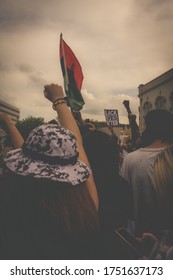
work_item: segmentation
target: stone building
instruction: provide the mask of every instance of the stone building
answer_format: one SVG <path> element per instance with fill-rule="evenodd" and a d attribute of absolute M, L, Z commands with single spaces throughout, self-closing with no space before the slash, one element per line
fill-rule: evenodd
<path fill-rule="evenodd" d="M 147 113 L 152 110 L 157 109 L 165 109 L 173 113 L 173 68 L 166 72 L 147 83 L 139 85 L 138 90 L 139 88 L 139 92 L 138 96 L 140 100 L 139 113 L 139 122 L 140 132 L 141 130 L 142 132 L 145 127 L 144 120 Z"/>
<path fill-rule="evenodd" d="M 7 113 L 11 118 L 15 123 L 19 118 L 20 116 L 20 112 L 19 108 L 16 107 L 12 105 L 1 100 L 0 101 L 0 112 Z"/>

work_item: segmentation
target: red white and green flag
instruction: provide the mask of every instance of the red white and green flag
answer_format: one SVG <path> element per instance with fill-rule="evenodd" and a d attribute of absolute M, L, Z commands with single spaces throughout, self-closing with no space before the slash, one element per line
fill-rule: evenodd
<path fill-rule="evenodd" d="M 82 85 L 83 77 L 82 69 L 79 62 L 71 49 L 65 42 L 62 37 L 61 33 L 60 40 L 60 60 L 62 72 L 64 80 L 64 84 L 65 90 L 68 100 L 68 102 L 72 110 L 78 111 L 82 109 L 85 103 L 81 94 L 81 89 Z"/>

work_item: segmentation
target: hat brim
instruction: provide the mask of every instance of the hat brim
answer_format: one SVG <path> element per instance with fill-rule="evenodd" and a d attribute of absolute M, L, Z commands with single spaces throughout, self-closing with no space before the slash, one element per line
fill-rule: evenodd
<path fill-rule="evenodd" d="M 4 159 L 6 166 L 13 172 L 19 174 L 17 175 L 26 176 L 30 176 L 34 178 L 40 178 L 52 180 L 71 184 L 72 185 L 77 185 L 84 182 L 88 178 L 91 173 L 91 169 L 85 164 L 81 161 L 79 160 L 73 165 L 70 164 L 65 166 L 55 165 L 48 164 L 43 161 L 39 160 L 35 160 L 26 156 L 25 155 L 21 149 L 17 149 L 9 152 L 7 154 Z"/>

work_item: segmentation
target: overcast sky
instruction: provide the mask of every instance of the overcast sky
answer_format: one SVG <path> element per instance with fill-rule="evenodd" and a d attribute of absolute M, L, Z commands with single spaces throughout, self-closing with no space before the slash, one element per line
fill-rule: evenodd
<path fill-rule="evenodd" d="M 90 118 L 104 121 L 103 109 L 118 109 L 120 123 L 128 123 L 126 111 L 122 103 L 124 99 L 129 99 L 132 111 L 137 114 L 139 105 L 138 92 L 138 85 L 146 83 L 173 67 L 173 0 L 67 0 L 0 0 L 0 83 L 1 87 L 0 98 L 20 108 L 21 114 L 21 119 L 31 115 L 37 117 L 43 117 L 48 121 L 57 115 L 51 108 L 51 104 L 43 96 L 43 86 L 48 83 L 56 83 L 63 84 L 59 58 L 59 36 L 62 31 L 64 39 L 76 55 L 82 67 L 84 76 L 82 92 L 86 104 L 82 112 L 83 118 Z"/>

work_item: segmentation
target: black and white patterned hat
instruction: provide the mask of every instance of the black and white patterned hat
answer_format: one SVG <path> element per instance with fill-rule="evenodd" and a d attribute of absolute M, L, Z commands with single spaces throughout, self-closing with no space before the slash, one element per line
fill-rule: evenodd
<path fill-rule="evenodd" d="M 77 143 L 75 138 L 73 134 L 68 130 L 58 125 L 54 124 L 44 124 L 32 130 L 28 138 L 24 144 L 21 149 L 11 150 L 5 157 L 5 162 L 7 167 L 13 172 L 23 176 L 31 176 L 37 178 L 42 178 L 57 181 L 69 183 L 73 185 L 76 185 L 83 182 L 88 178 L 91 173 L 91 169 L 78 159 Z"/>

